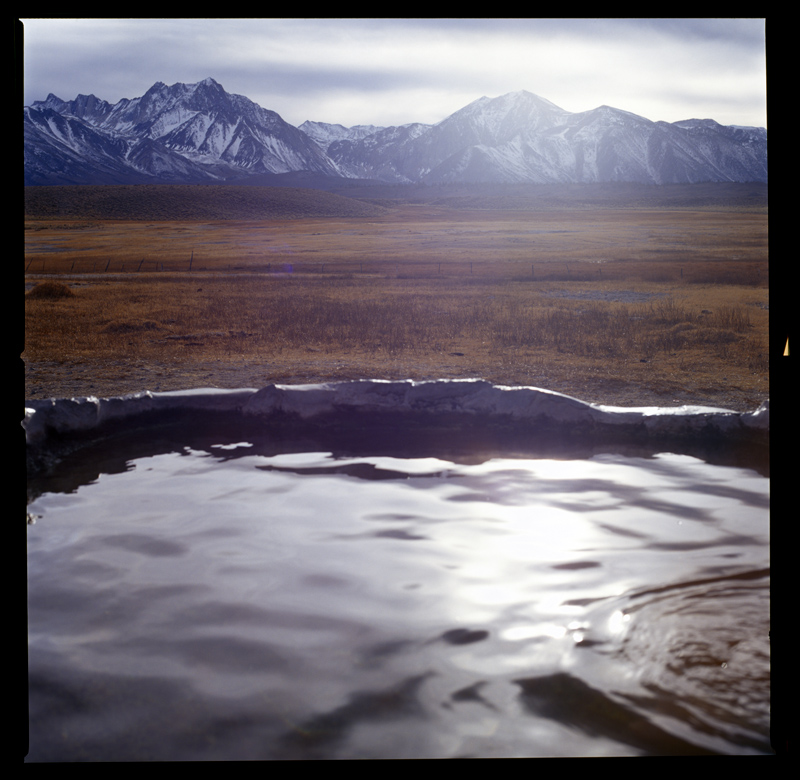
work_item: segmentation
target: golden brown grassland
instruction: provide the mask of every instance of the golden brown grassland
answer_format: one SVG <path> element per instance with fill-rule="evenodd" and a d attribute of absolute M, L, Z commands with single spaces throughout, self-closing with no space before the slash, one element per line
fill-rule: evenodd
<path fill-rule="evenodd" d="M 367 378 L 481 377 L 499 384 L 542 386 L 593 402 L 626 405 L 698 403 L 750 411 L 769 395 L 767 218 L 765 209 L 740 207 L 693 209 L 638 208 L 552 209 L 545 212 L 450 209 L 428 205 L 400 204 L 375 216 L 223 221 L 110 221 L 77 217 L 26 218 L 25 398 L 123 393 L 201 387 L 256 387 L 268 384 Z"/>

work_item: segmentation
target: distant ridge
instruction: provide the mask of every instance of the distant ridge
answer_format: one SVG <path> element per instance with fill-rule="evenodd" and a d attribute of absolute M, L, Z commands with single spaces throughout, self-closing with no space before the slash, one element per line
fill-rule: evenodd
<path fill-rule="evenodd" d="M 292 219 L 322 217 L 375 217 L 386 213 L 386 208 L 324 191 L 289 187 L 269 187 L 222 185 L 103 185 L 57 186 L 25 187 L 25 216 L 43 218 L 105 219 L 162 221 L 173 220 L 243 220 Z"/>
<path fill-rule="evenodd" d="M 349 182 L 342 188 L 331 187 L 331 192 L 393 208 L 400 204 L 420 204 L 451 209 L 486 210 L 544 211 L 607 208 L 613 209 L 652 208 L 730 209 L 765 210 L 768 205 L 768 185 L 763 182 L 711 182 L 658 185 L 624 182 L 574 184 L 485 183 L 481 184 L 457 183 L 438 185 L 411 184 L 393 185 L 372 182 L 364 185 Z"/>
<path fill-rule="evenodd" d="M 433 125 L 413 123 L 390 127 L 356 126 L 349 128 L 317 121 L 305 121 L 299 129 L 244 96 L 227 93 L 219 83 L 209 78 L 195 84 L 154 84 L 143 96 L 111 104 L 90 94 L 65 101 L 53 94 L 24 108 L 24 181 L 26 185 L 204 184 L 241 183 L 245 178 L 304 173 L 328 190 L 331 179 L 365 179 L 394 184 L 514 183 L 559 184 L 630 182 L 661 185 L 712 182 L 767 182 L 768 176 L 767 128 L 724 126 L 711 119 L 688 119 L 677 122 L 654 121 L 605 104 L 576 114 L 526 90 L 476 100 Z"/>

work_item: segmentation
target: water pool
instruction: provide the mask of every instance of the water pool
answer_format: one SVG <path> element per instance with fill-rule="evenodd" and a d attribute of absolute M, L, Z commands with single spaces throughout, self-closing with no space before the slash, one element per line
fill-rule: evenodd
<path fill-rule="evenodd" d="M 354 435 L 340 447 L 341 437 L 254 433 L 251 426 L 164 426 L 87 446 L 35 483 L 28 534 L 30 761 L 127 761 L 572 756 L 770 753 L 769 544 L 769 479 L 762 470 L 681 453 L 628 447 L 561 448 L 546 452 L 494 443 L 462 448 L 457 436 L 422 448 L 404 432 Z"/>

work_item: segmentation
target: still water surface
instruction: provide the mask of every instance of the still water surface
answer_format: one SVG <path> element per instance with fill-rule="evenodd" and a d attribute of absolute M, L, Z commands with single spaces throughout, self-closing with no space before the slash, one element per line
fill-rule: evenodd
<path fill-rule="evenodd" d="M 642 457 L 605 453 L 582 459 L 495 457 L 476 463 L 429 457 L 337 455 L 324 451 L 264 452 L 251 441 L 229 441 L 197 449 L 187 446 L 135 457 L 81 485 L 44 492 L 28 507 L 39 519 L 28 527 L 30 761 L 490 757 L 769 753 L 769 479 L 748 468 L 714 465 L 692 456 L 663 453 Z"/>

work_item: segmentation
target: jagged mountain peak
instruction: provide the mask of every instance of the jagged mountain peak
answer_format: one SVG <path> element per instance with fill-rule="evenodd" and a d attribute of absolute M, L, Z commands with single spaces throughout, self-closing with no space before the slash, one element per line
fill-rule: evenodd
<path fill-rule="evenodd" d="M 142 97 L 137 100 L 144 105 L 156 105 L 171 106 L 177 103 L 195 104 L 206 108 L 213 107 L 216 102 L 227 102 L 229 96 L 222 86 L 212 79 L 208 78 L 202 81 L 190 84 L 178 82 L 168 86 L 162 82 L 158 82 L 148 89 Z"/>
<path fill-rule="evenodd" d="M 211 77 L 207 77 L 197 82 L 178 82 L 168 85 L 164 82 L 160 81 L 155 82 L 147 91 L 162 91 L 164 90 L 185 92 L 192 91 L 200 87 L 210 87 L 222 89 L 222 87 L 216 80 Z"/>
<path fill-rule="evenodd" d="M 35 110 L 46 109 L 50 109 L 61 112 L 67 104 L 67 101 L 65 101 L 51 92 L 48 95 L 44 101 L 34 101 L 30 107 Z"/>
<path fill-rule="evenodd" d="M 281 173 L 302 170 L 329 175 L 340 175 L 337 166 L 301 131 L 285 122 L 274 112 L 262 108 L 245 97 L 229 94 L 215 79 L 207 78 L 193 84 L 156 82 L 141 97 L 121 100 L 114 105 L 82 97 L 67 103 L 54 98 L 45 105 L 37 104 L 29 111 L 51 110 L 66 117 L 75 115 L 85 125 L 87 132 L 82 134 L 74 126 L 40 120 L 26 112 L 26 180 L 45 184 L 49 174 L 44 168 L 51 168 L 58 183 L 78 183 L 95 166 L 102 181 L 122 182 L 126 169 L 133 182 L 149 177 L 172 182 L 222 180 L 254 174 Z M 109 142 L 121 143 L 109 175 Z M 66 155 L 63 165 L 51 162 Z M 88 158 L 86 164 L 76 162 L 76 157 Z"/>

